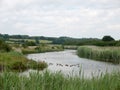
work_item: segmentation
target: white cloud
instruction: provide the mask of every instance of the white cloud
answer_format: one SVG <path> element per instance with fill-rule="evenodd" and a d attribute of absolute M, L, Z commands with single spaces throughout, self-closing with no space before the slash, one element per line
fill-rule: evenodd
<path fill-rule="evenodd" d="M 114 36 L 118 39 L 120 37 L 116 35 L 116 34 L 120 33 L 120 16 L 120 1 L 118 0 L 83 0 L 55 0 L 29 0 L 2 0 L 1 4 L 0 5 L 0 32 L 4 33 L 17 34 L 23 34 L 38 35 L 57 36 L 63 36 L 82 37 L 101 37 L 101 36 L 106 34 L 110 34 Z M 8 31 L 12 29 L 12 32 Z"/>
<path fill-rule="evenodd" d="M 120 29 L 120 24 L 115 24 L 117 25 L 111 25 L 106 27 L 110 30 L 115 30 L 119 31 Z"/>

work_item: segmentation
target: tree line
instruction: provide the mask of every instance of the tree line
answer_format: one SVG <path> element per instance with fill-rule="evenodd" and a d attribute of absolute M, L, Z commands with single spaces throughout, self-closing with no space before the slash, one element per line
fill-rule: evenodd
<path fill-rule="evenodd" d="M 4 34 L 0 34 L 0 39 L 5 40 L 3 41 L 8 40 L 10 40 L 10 38 L 15 39 L 22 39 L 14 42 L 21 44 L 25 44 L 33 46 L 39 44 L 40 44 L 39 41 L 40 40 L 47 40 L 52 41 L 52 44 L 56 44 L 69 45 L 89 45 L 104 46 L 120 46 L 120 40 L 115 40 L 113 37 L 109 36 L 105 36 L 101 39 L 95 38 L 78 38 L 64 37 L 58 37 L 60 38 L 55 37 L 51 37 L 39 36 L 35 36 L 21 35 L 12 35 Z M 34 39 L 35 41 L 36 42 L 30 41 L 26 41 L 23 39 Z"/>

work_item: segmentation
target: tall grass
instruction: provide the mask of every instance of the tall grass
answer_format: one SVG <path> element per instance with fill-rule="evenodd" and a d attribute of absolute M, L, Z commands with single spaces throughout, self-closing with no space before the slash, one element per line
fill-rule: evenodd
<path fill-rule="evenodd" d="M 21 71 L 23 71 L 30 68 L 35 69 L 43 70 L 43 69 L 47 67 L 47 64 L 44 62 L 38 62 L 31 60 L 27 59 L 23 54 L 16 52 L 15 52 L 11 51 L 13 52 L 0 53 L 0 71 L 3 70 L 13 70 L 18 71 L 16 70 Z"/>
<path fill-rule="evenodd" d="M 29 77 L 25 76 L 19 76 L 19 74 L 13 73 L 4 72 L 1 74 L 0 75 L 0 90 L 120 90 L 120 74 L 119 72 L 111 74 L 112 75 L 107 74 L 103 75 L 100 76 L 102 77 L 97 78 L 96 76 L 96 78 L 94 77 L 91 79 L 80 78 L 78 75 L 78 77 L 74 77 L 66 76 L 66 77 L 60 73 L 59 72 L 55 73 L 51 73 L 46 71 L 42 74 L 38 73 L 30 73 L 30 75 Z"/>
<path fill-rule="evenodd" d="M 97 60 L 108 62 L 116 63 L 120 63 L 120 48 L 118 47 L 102 47 L 88 46 L 80 46 L 77 51 L 79 52 L 77 52 L 80 57 L 92 59 Z"/>

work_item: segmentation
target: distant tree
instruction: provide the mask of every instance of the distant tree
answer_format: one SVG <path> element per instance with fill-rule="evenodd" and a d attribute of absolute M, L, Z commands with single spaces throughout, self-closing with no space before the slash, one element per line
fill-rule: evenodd
<path fill-rule="evenodd" d="M 39 40 L 40 39 L 36 38 L 35 39 L 36 44 L 39 44 Z"/>
<path fill-rule="evenodd" d="M 27 41 L 24 43 L 28 46 L 36 46 L 36 43 L 33 41 Z"/>
<path fill-rule="evenodd" d="M 28 45 L 24 43 L 25 44 L 22 44 L 23 49 L 24 48 L 27 48 L 28 46 Z"/>
<path fill-rule="evenodd" d="M 102 41 L 115 41 L 115 39 L 110 36 L 104 36 L 102 39 Z"/>
<path fill-rule="evenodd" d="M 6 43 L 2 40 L 0 38 L 0 52 L 3 51 L 9 52 L 11 49 L 11 47 Z"/>

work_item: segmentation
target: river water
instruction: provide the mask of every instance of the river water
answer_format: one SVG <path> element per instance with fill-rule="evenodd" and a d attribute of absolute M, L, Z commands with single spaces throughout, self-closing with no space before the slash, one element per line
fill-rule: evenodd
<path fill-rule="evenodd" d="M 107 72 L 110 73 L 113 71 L 117 71 L 118 69 L 120 72 L 120 63 L 119 65 L 115 65 L 110 63 L 97 61 L 88 59 L 81 58 L 76 55 L 76 50 L 64 50 L 66 51 L 52 52 L 42 53 L 34 54 L 30 54 L 26 56 L 30 59 L 32 59 L 36 61 L 44 61 L 48 63 L 48 68 L 46 69 L 52 72 L 60 71 L 61 72 L 66 75 L 80 75 L 81 72 L 82 76 L 84 72 L 84 76 L 87 77 L 97 76 L 101 74 L 102 72 L 103 74 Z M 33 71 L 31 70 L 28 71 L 24 73 L 27 73 Z"/>

